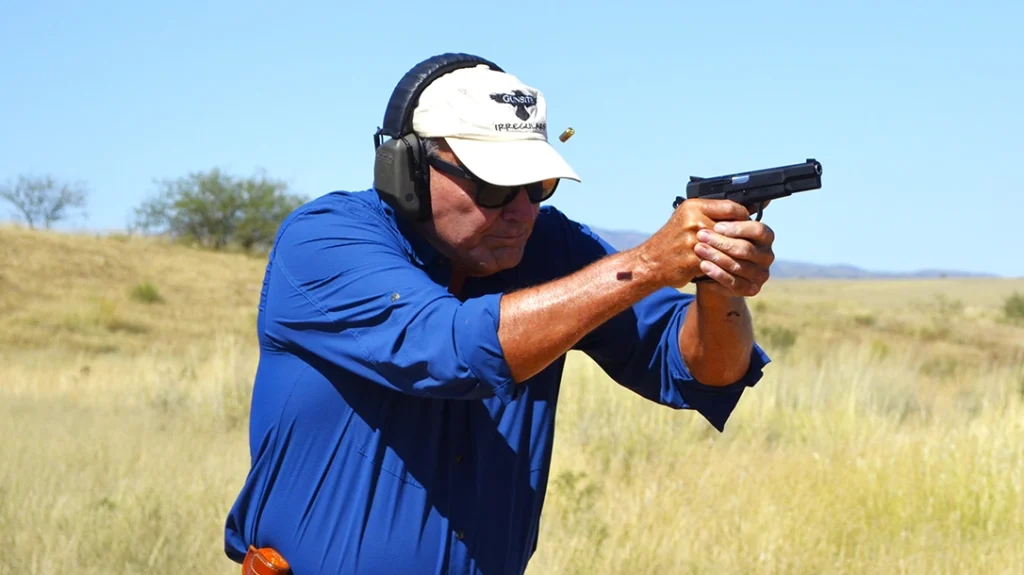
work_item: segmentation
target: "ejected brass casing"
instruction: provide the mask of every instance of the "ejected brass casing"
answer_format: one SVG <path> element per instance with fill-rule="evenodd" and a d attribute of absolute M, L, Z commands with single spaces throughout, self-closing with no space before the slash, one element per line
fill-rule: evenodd
<path fill-rule="evenodd" d="M 564 143 L 565 142 L 574 135 L 575 131 L 572 127 L 568 127 L 559 137 L 560 141 Z"/>

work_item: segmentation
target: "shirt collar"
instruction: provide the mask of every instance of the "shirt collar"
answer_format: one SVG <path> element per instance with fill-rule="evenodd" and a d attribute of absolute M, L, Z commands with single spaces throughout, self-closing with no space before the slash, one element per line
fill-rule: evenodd
<path fill-rule="evenodd" d="M 448 262 L 448 258 L 435 249 L 415 228 L 413 223 L 399 216 L 391 206 L 381 199 L 374 189 L 374 194 L 382 211 L 404 240 L 410 256 L 422 266 L 426 268 L 445 266 Z"/>

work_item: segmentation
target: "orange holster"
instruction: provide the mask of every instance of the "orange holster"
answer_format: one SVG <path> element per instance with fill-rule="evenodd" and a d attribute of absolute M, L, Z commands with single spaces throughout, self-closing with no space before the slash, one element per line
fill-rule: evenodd
<path fill-rule="evenodd" d="M 271 548 L 267 547 L 258 549 L 250 545 L 246 556 L 242 565 L 242 575 L 290 575 L 291 571 L 288 563 L 278 552 Z"/>

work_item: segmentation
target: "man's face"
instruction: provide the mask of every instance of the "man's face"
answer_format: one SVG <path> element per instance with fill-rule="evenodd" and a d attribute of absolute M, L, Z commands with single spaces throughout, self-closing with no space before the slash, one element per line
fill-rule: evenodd
<path fill-rule="evenodd" d="M 522 258 L 525 245 L 533 229 L 541 205 L 531 203 L 523 189 L 512 202 L 501 208 L 485 208 L 477 205 L 474 198 L 475 182 L 440 172 L 432 167 L 430 177 L 432 220 L 425 225 L 424 232 L 435 248 L 452 260 L 454 267 L 470 276 L 486 276 L 518 265 Z M 451 163 L 460 164 L 454 154 L 442 143 L 437 157 Z"/>

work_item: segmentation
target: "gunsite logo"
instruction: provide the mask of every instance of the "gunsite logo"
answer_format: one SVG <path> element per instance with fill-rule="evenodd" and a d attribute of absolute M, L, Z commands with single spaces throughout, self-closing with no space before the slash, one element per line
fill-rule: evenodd
<path fill-rule="evenodd" d="M 531 112 L 526 108 L 534 108 L 537 103 L 535 96 L 525 94 L 520 90 L 515 90 L 511 93 L 494 93 L 490 94 L 491 99 L 496 102 L 510 105 L 514 107 L 516 115 L 519 119 L 525 121 L 530 118 Z"/>

